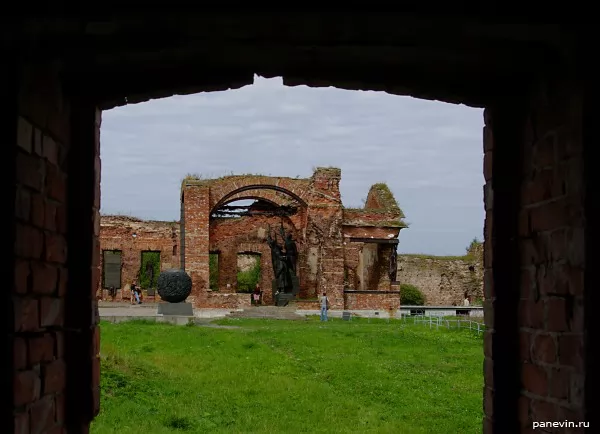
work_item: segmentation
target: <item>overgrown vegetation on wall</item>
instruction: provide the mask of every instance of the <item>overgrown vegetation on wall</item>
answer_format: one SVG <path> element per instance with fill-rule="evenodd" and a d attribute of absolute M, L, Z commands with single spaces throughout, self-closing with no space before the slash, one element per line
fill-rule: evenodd
<path fill-rule="evenodd" d="M 209 288 L 214 291 L 218 291 L 218 280 L 219 276 L 218 263 L 218 253 L 209 253 Z"/>
<path fill-rule="evenodd" d="M 152 288 L 156 288 L 157 284 L 158 277 L 160 273 L 160 251 L 143 251 L 141 258 L 141 267 L 139 273 L 139 279 L 138 281 L 141 288 L 145 289 Z M 150 266 L 153 271 L 151 274 L 147 272 Z"/>
<path fill-rule="evenodd" d="M 401 284 L 400 287 L 401 305 L 417 306 L 421 306 L 425 305 L 425 297 L 423 293 L 415 286 L 410 284 Z"/>
<path fill-rule="evenodd" d="M 260 279 L 261 273 L 261 265 L 260 260 L 256 260 L 255 264 L 250 270 L 246 271 L 238 271 L 237 276 L 237 292 L 244 293 L 249 293 L 253 292 L 256 286 Z"/>

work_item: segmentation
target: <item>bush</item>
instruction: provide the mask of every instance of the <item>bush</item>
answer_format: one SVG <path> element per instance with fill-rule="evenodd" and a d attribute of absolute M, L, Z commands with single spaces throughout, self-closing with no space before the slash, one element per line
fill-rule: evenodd
<path fill-rule="evenodd" d="M 425 297 L 423 294 L 416 286 L 408 284 L 400 284 L 401 305 L 418 306 L 425 305 Z"/>

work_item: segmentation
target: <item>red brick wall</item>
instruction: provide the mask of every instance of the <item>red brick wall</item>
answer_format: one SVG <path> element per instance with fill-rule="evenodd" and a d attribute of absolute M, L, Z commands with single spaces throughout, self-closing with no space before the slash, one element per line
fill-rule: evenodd
<path fill-rule="evenodd" d="M 210 222 L 210 252 L 219 252 L 219 292 L 224 293 L 237 291 L 233 286 L 237 281 L 238 253 L 253 252 L 260 254 L 261 268 L 261 277 L 260 284 L 264 292 L 263 297 L 264 304 L 272 301 L 271 287 L 274 276 L 271 264 L 271 251 L 266 241 L 266 237 L 269 225 L 275 230 L 279 230 L 282 220 L 278 217 L 252 216 L 235 219 L 215 219 Z M 303 218 L 301 214 L 284 219 L 284 227 L 287 233 L 292 233 L 299 251 L 299 264 L 303 263 L 305 256 L 305 250 L 300 230 Z M 300 282 L 302 288 L 306 279 L 306 273 L 300 273 Z M 226 287 L 228 282 L 233 287 L 228 291 Z"/>
<path fill-rule="evenodd" d="M 57 70 L 48 65 L 38 64 L 23 69 L 18 101 L 18 114 L 13 125 L 16 132 L 15 241 L 15 268 L 12 303 L 13 307 L 12 367 L 13 371 L 12 402 L 2 406 L 14 409 L 14 432 L 64 432 L 68 426 L 71 432 L 86 432 L 89 422 L 99 410 L 99 334 L 94 293 L 97 284 L 95 244 L 98 222 L 100 166 L 99 147 L 100 114 L 92 104 L 67 99 L 61 87 Z M 81 221 L 84 237 L 78 234 L 78 226 L 73 220 Z M 12 426 L 2 426 L 6 432 L 13 432 Z M 78 109 L 70 111 L 75 103 Z"/>
<path fill-rule="evenodd" d="M 19 116 L 18 121 L 17 154 L 16 241 L 15 248 L 16 264 L 14 308 L 15 312 L 15 384 L 14 405 L 16 409 L 16 432 L 43 430 L 60 425 L 64 420 L 63 404 L 66 381 L 64 351 L 64 298 L 67 292 L 66 193 L 66 176 L 59 164 L 59 159 L 67 153 L 68 137 L 56 141 L 45 127 L 40 128 L 33 117 Z"/>
<path fill-rule="evenodd" d="M 134 279 L 138 279 L 138 275 L 141 265 L 141 251 L 159 251 L 161 259 L 161 270 L 172 268 L 179 268 L 180 259 L 179 254 L 179 224 L 175 222 L 145 221 L 134 218 L 122 216 L 101 216 L 100 247 L 101 251 L 108 250 L 121 250 L 122 270 L 121 279 L 122 287 L 116 299 L 127 298 L 131 295 L 122 290 L 127 284 L 131 284 Z M 101 252 L 99 271 L 102 277 L 102 265 L 103 256 Z M 102 284 L 101 277 L 98 288 L 100 289 Z M 172 248 L 176 247 L 175 256 Z M 105 290 L 102 295 L 107 295 Z M 160 298 L 156 293 L 156 299 Z"/>
<path fill-rule="evenodd" d="M 344 295 L 344 308 L 350 310 L 389 310 L 393 309 L 394 311 L 400 308 L 400 296 L 399 292 L 386 292 L 374 291 L 370 293 L 366 291 L 357 293 L 345 292 Z"/>
<path fill-rule="evenodd" d="M 343 232 L 344 238 L 368 238 L 391 239 L 398 238 L 400 230 L 400 228 L 388 227 L 359 226 L 351 226 L 348 220 L 344 219 L 344 225 Z M 373 224 L 377 224 L 377 220 L 369 220 L 369 223 Z M 346 211 L 344 211 L 344 215 L 346 215 Z"/>
<path fill-rule="evenodd" d="M 519 261 L 521 265 L 520 287 L 514 301 L 518 303 L 518 361 L 521 365 L 520 376 L 521 389 L 518 405 L 520 429 L 531 429 L 533 421 L 584 421 L 583 397 L 585 373 L 583 364 L 584 350 L 583 301 L 584 241 L 581 121 L 582 98 L 575 84 L 563 83 L 542 83 L 533 91 L 530 99 L 520 107 L 513 105 L 512 110 L 517 113 L 523 112 L 520 139 L 521 153 L 520 212 L 516 226 Z M 508 115 L 506 108 L 487 111 L 484 132 L 484 160 L 486 221 L 485 226 L 485 319 L 490 330 L 485 334 L 485 383 L 484 406 L 486 417 L 484 432 L 491 433 L 493 419 L 499 425 L 506 407 L 493 404 L 501 391 L 503 400 L 507 398 L 506 380 L 494 377 L 503 375 L 512 382 L 506 361 L 507 341 L 499 341 L 501 334 L 507 338 L 511 326 L 508 318 L 499 316 L 508 311 L 506 298 L 500 305 L 501 291 L 510 293 L 507 287 L 498 287 L 499 262 L 493 259 L 508 245 L 506 240 L 494 239 L 494 215 L 501 212 L 495 199 L 492 153 L 509 144 L 503 130 Z M 501 344 L 504 352 L 495 353 L 493 349 Z M 502 364 L 495 367 L 495 361 Z"/>
<path fill-rule="evenodd" d="M 183 247 L 185 256 L 184 269 L 191 277 L 193 286 L 191 295 L 187 299 L 197 306 L 201 306 L 207 295 L 209 288 L 209 228 L 210 206 L 210 190 L 208 186 L 186 185 L 183 189 L 182 195 L 184 214 L 183 218 L 185 243 Z"/>
<path fill-rule="evenodd" d="M 522 210 L 519 229 L 522 267 L 522 282 L 519 323 L 521 332 L 521 355 L 523 366 L 522 422 L 533 420 L 583 420 L 583 309 L 584 238 L 581 127 L 581 99 L 575 95 L 566 96 L 554 94 L 567 90 L 555 84 L 537 90 L 533 102 L 534 108 L 528 117 L 526 140 L 533 145 L 525 148 L 523 176 Z"/>
<path fill-rule="evenodd" d="M 260 190 L 254 188 L 249 192 L 235 193 L 242 188 L 256 185 L 271 186 L 284 189 L 289 193 L 269 191 L 269 199 L 277 203 L 288 203 L 290 196 L 294 197 L 303 208 L 302 212 L 290 219 L 289 226 L 294 228 L 295 238 L 299 248 L 299 276 L 302 290 L 301 295 L 305 297 L 316 296 L 317 292 L 328 291 L 332 305 L 343 306 L 343 277 L 342 210 L 339 190 L 340 170 L 331 168 L 317 168 L 310 179 L 279 178 L 259 176 L 234 176 L 205 181 L 195 180 L 184 181 L 183 192 L 185 236 L 185 269 L 191 276 L 194 283 L 194 294 L 196 306 L 205 306 L 208 301 L 208 251 L 219 251 L 219 271 L 220 287 L 236 281 L 234 277 L 237 263 L 238 244 L 264 242 L 258 235 L 260 227 L 265 229 L 269 222 L 275 227 L 279 226 L 278 219 L 263 220 L 255 218 L 238 219 L 239 228 L 230 222 L 214 221 L 209 225 L 209 217 L 213 208 L 228 201 L 247 197 L 251 192 Z M 263 246 L 259 249 L 262 256 L 262 263 L 267 264 L 262 283 L 265 294 L 265 303 L 269 301 L 272 276 L 270 264 L 270 251 Z"/>

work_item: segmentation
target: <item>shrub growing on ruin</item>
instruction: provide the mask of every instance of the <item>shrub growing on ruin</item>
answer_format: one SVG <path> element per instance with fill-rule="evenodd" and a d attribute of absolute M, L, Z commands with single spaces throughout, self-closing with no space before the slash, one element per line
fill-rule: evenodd
<path fill-rule="evenodd" d="M 401 305 L 418 306 L 425 305 L 425 297 L 423 293 L 415 286 L 410 284 L 400 284 Z"/>

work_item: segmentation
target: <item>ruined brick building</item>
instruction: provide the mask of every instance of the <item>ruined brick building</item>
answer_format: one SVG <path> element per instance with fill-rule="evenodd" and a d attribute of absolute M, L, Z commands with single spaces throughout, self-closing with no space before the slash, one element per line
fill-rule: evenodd
<path fill-rule="evenodd" d="M 144 255 L 156 251 L 160 256 L 160 269 L 183 267 L 192 278 L 193 289 L 189 300 L 197 307 L 219 307 L 236 308 L 250 305 L 249 294 L 236 292 L 239 255 L 256 255 L 261 265 L 260 285 L 263 289 L 265 304 L 273 303 L 271 285 L 274 275 L 270 260 L 270 248 L 266 242 L 269 231 L 275 233 L 281 227 L 293 236 L 298 248 L 298 275 L 300 286 L 299 298 L 305 306 L 315 303 L 320 293 L 327 292 L 333 308 L 360 309 L 381 309 L 398 308 L 400 303 L 399 289 L 393 273 L 388 272 L 392 263 L 394 269 L 400 230 L 406 226 L 403 221 L 404 215 L 386 184 L 376 184 L 370 187 L 364 208 L 345 208 L 342 204 L 339 187 L 341 172 L 338 168 L 317 168 L 310 178 L 271 177 L 255 175 L 228 176 L 217 179 L 204 180 L 191 177 L 183 179 L 181 194 L 181 218 L 179 222 L 145 222 L 126 217 L 104 216 L 101 222 L 100 236 L 101 262 L 99 268 L 101 289 L 112 287 L 122 288 L 145 273 Z M 245 212 L 232 218 L 223 216 L 233 213 L 229 204 L 248 198 L 255 201 Z M 211 287 L 209 280 L 211 254 L 216 255 L 217 281 Z"/>
<path fill-rule="evenodd" d="M 600 190 L 594 187 L 597 131 L 591 117 L 591 83 L 593 52 L 583 48 L 591 43 L 593 26 L 580 20 L 591 10 L 575 0 L 557 8 L 537 3 L 535 13 L 527 13 L 528 3 L 499 12 L 488 3 L 452 3 L 452 15 L 436 10 L 428 3 L 412 3 L 387 12 L 370 5 L 355 9 L 294 13 L 182 8 L 177 1 L 162 5 L 159 12 L 124 1 L 97 11 L 48 9 L 33 1 L 8 11 L 3 27 L 0 131 L 3 139 L 4 211 L 9 229 L 1 240 L 5 248 L 3 300 L 0 308 L 3 319 L 0 424 L 3 433 L 86 433 L 100 406 L 100 333 L 96 295 L 100 274 L 100 151 L 102 110 L 173 95 L 233 89 L 252 84 L 255 75 L 283 78 L 284 85 L 334 86 L 347 89 L 375 90 L 484 108 L 482 139 L 485 213 L 484 292 L 487 329 L 484 340 L 483 434 L 531 433 L 532 421 L 587 421 L 590 433 L 598 430 L 598 360 L 594 346 L 600 335 L 600 322 L 594 320 L 600 301 L 595 255 L 599 244 L 598 209 Z M 584 431 L 565 426 L 553 429 L 560 433 Z"/>

